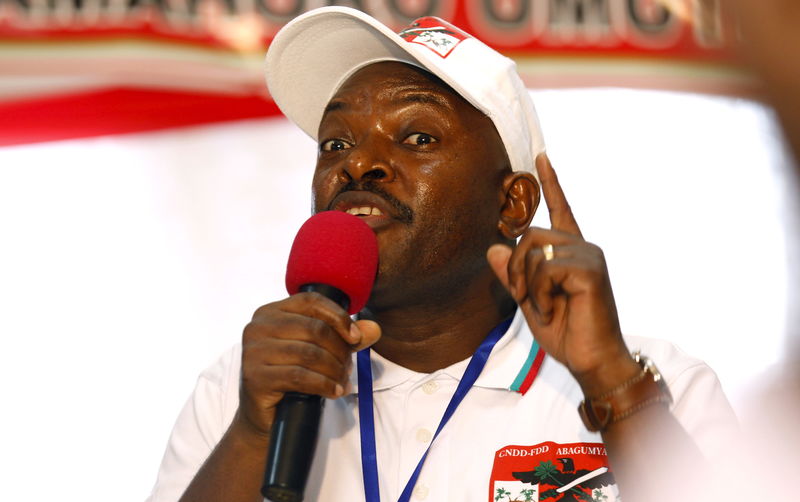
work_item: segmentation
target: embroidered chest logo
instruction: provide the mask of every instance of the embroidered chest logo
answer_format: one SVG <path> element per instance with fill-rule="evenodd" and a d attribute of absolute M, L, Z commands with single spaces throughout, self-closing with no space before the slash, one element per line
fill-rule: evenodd
<path fill-rule="evenodd" d="M 600 443 L 581 443 L 559 444 L 550 441 L 533 446 L 508 446 L 496 451 L 489 489 L 489 502 L 616 502 L 620 501 L 613 474 L 609 469 L 605 447 Z"/>
<path fill-rule="evenodd" d="M 459 43 L 471 36 L 456 27 L 436 17 L 424 17 L 418 19 L 412 24 L 398 33 L 402 38 L 411 43 L 416 43 L 427 47 L 445 59 Z"/>

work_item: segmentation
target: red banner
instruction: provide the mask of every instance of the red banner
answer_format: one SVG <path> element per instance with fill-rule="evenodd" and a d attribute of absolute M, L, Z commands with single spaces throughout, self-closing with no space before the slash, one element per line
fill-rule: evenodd
<path fill-rule="evenodd" d="M 0 0 L 0 145 L 24 142 L 40 133 L 20 130 L 19 123 L 35 124 L 47 109 L 67 118 L 73 110 L 92 106 L 94 95 L 105 104 L 109 88 L 127 105 L 81 115 L 103 119 L 94 127 L 81 127 L 42 139 L 76 136 L 79 131 L 92 130 L 135 131 L 186 123 L 185 99 L 163 100 L 164 95 L 206 96 L 205 106 L 189 115 L 197 123 L 262 115 L 271 111 L 261 70 L 265 49 L 279 28 L 295 16 L 316 7 L 335 4 L 361 8 L 397 30 L 419 16 L 433 15 L 447 19 L 516 60 L 526 84 L 533 88 L 581 86 L 619 86 L 674 89 L 740 95 L 753 92 L 752 80 L 734 64 L 731 52 L 736 40 L 718 0 L 316 0 Z M 251 111 L 240 105 L 244 99 L 261 103 Z M 141 120 L 142 107 L 156 118 Z M 16 126 L 8 119 L 12 111 Z"/>

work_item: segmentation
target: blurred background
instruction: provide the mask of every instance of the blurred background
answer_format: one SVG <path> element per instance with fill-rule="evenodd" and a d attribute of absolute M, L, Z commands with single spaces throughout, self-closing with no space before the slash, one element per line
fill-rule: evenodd
<path fill-rule="evenodd" d="M 143 500 L 150 491 L 173 422 L 200 372 L 238 339 L 256 307 L 284 296 L 283 274 L 293 234 L 310 213 L 309 184 L 316 156 L 314 143 L 281 116 L 266 92 L 260 65 L 271 38 L 284 22 L 311 8 L 331 4 L 359 7 L 398 29 L 422 14 L 444 17 L 515 59 L 539 110 L 550 154 L 586 238 L 605 249 L 624 332 L 669 340 L 710 363 L 735 406 L 742 411 L 759 377 L 780 363 L 796 313 L 790 306 L 798 297 L 797 188 L 792 158 L 757 79 L 740 63 L 735 49 L 742 35 L 719 0 L 430 0 L 294 1 L 242 0 L 170 1 L 12 0 L 0 3 L 0 381 L 3 396 L 0 500 L 30 501 L 56 497 L 65 500 Z M 548 225 L 544 208 L 534 223 Z"/>

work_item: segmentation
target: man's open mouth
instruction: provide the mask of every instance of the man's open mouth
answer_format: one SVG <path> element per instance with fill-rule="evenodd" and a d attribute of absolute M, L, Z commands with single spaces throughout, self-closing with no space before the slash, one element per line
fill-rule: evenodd
<path fill-rule="evenodd" d="M 359 207 L 352 207 L 345 210 L 346 213 L 357 216 L 381 216 L 384 214 L 381 210 L 376 207 L 372 206 L 363 206 Z"/>
<path fill-rule="evenodd" d="M 407 224 L 412 223 L 413 217 L 412 210 L 374 182 L 358 183 L 352 182 L 342 188 L 339 192 L 327 206 L 328 210 L 336 210 L 341 211 L 376 222 L 381 221 L 387 224 L 392 221 Z"/>

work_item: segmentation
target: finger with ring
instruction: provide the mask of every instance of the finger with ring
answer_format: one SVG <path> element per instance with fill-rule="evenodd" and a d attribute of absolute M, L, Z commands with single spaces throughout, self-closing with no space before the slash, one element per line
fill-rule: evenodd
<path fill-rule="evenodd" d="M 545 261 L 549 261 L 553 259 L 554 257 L 554 249 L 553 245 L 548 243 L 542 246 L 542 250 L 544 255 Z"/>

